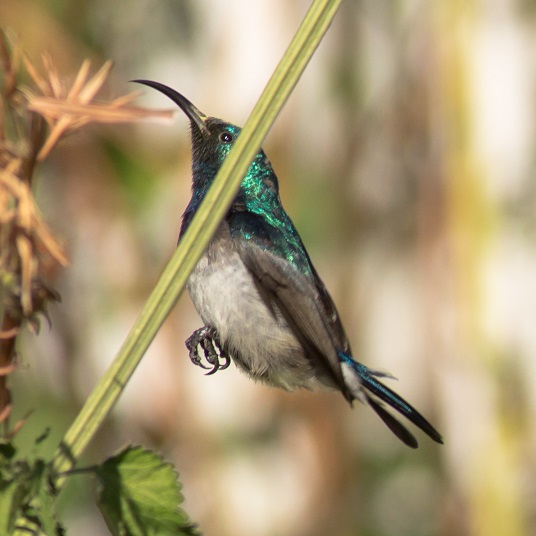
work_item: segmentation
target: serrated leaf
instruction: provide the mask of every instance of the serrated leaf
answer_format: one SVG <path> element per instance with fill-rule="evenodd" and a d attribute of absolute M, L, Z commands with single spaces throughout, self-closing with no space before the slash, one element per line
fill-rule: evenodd
<path fill-rule="evenodd" d="M 49 484 L 50 473 L 49 472 L 49 466 L 43 459 L 37 459 L 32 466 L 25 466 L 18 474 L 19 481 L 23 483 L 26 493 L 20 518 L 24 519 L 34 527 L 35 534 L 45 534 L 48 536 L 54 536 L 61 533 L 55 515 L 55 495 Z"/>
<path fill-rule="evenodd" d="M 116 455 L 108 459 L 98 467 L 97 471 L 100 487 L 98 505 L 113 536 L 134 536 L 173 535 L 196 536 L 200 534 L 189 520 L 187 516 L 179 507 L 183 500 L 176 472 L 173 466 L 154 453 L 141 447 L 128 447 Z"/>
<path fill-rule="evenodd" d="M 55 494 L 51 488 L 49 481 L 50 477 L 50 466 L 43 459 L 38 459 L 31 465 L 24 461 L 15 462 L 11 470 L 13 477 L 9 480 L 0 481 L 0 535 L 13 534 L 15 529 L 17 534 L 23 533 L 56 536 L 64 534 L 63 530 L 56 520 L 54 508 L 55 500 Z M 8 512 L 9 494 L 14 490 L 9 490 L 10 486 L 16 487 L 16 494 L 10 512 Z M 14 516 L 13 521 L 8 517 L 9 513 Z M 4 531 L 7 522 L 9 527 Z"/>
<path fill-rule="evenodd" d="M 58 527 L 55 515 L 54 503 L 55 497 L 47 481 L 48 479 L 48 474 L 43 471 L 37 491 L 37 495 L 39 499 L 39 507 L 37 514 L 40 524 L 44 531 L 48 535 L 54 535 L 58 533 Z"/>

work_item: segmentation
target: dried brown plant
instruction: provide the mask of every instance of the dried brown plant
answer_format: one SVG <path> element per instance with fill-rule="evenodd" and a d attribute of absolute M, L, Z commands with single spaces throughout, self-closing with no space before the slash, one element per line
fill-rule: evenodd
<path fill-rule="evenodd" d="M 65 84 L 50 56 L 44 54 L 42 59 L 45 75 L 26 57 L 17 43 L 11 45 L 4 34 L 0 32 L 0 296 L 2 300 L 2 323 L 0 327 L 0 421 L 4 426 L 4 436 L 11 435 L 20 427 L 20 422 L 9 430 L 8 419 L 12 409 L 11 394 L 7 385 L 7 375 L 16 369 L 15 345 L 18 333 L 25 326 L 37 332 L 39 315 L 46 315 L 47 302 L 58 299 L 59 295 L 50 285 L 49 276 L 67 265 L 68 260 L 59 241 L 53 234 L 42 217 L 32 192 L 36 164 L 46 159 L 63 136 L 90 123 L 114 123 L 135 121 L 148 117 L 171 117 L 171 111 L 153 111 L 128 105 L 138 94 L 131 93 L 107 102 L 96 102 L 94 98 L 109 76 L 112 64 L 109 60 L 90 78 L 90 60 L 83 62 L 71 85 Z M 19 69 L 24 69 L 34 84 L 30 87 L 20 86 Z"/>
<path fill-rule="evenodd" d="M 62 135 L 92 122 L 107 123 L 131 122 L 148 117 L 170 117 L 172 112 L 148 110 L 141 108 L 126 105 L 139 96 L 139 92 L 133 92 L 106 103 L 92 103 L 93 99 L 106 80 L 112 67 L 112 62 L 107 60 L 95 75 L 88 79 L 90 68 L 89 59 L 83 62 L 71 87 L 69 88 L 62 86 L 58 73 L 48 55 L 43 55 L 43 62 L 48 78 L 43 78 L 31 62 L 24 56 L 24 65 L 37 87 L 41 91 L 41 95 L 36 95 L 30 90 L 23 90 L 28 100 L 28 110 L 38 113 L 45 119 L 50 128 L 50 132 L 37 157 L 39 161 L 45 159 Z"/>

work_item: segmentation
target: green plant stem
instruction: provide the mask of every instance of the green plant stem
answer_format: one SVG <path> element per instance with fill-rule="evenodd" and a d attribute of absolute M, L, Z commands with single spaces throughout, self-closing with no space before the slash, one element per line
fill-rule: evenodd
<path fill-rule="evenodd" d="M 180 295 L 190 274 L 234 198 L 245 173 L 267 133 L 327 30 L 342 0 L 314 0 L 289 47 L 271 78 L 238 139 L 229 154 L 208 193 L 143 309 L 111 365 L 99 381 L 59 446 L 54 459 L 54 471 L 61 473 L 71 469 L 118 399 L 143 355 Z M 63 478 L 58 478 L 57 488 L 62 488 Z"/>

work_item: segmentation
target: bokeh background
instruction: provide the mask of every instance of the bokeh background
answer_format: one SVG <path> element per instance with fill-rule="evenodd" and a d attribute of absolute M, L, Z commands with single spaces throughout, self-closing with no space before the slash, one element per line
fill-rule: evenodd
<path fill-rule="evenodd" d="M 252 382 L 232 368 L 208 378 L 190 363 L 183 342 L 201 322 L 185 294 L 146 355 L 110 420 L 83 457 L 88 466 L 130 442 L 155 448 L 176 465 L 184 485 L 185 507 L 207 536 L 452 536 L 518 536 L 536 534 L 536 178 L 536 4 L 529 0 L 357 0 L 344 2 L 332 27 L 264 144 L 281 182 L 282 199 L 338 306 L 358 359 L 400 377 L 395 388 L 419 408 L 443 433 L 446 445 L 439 447 L 421 435 L 418 452 L 403 447 L 364 405 L 351 410 L 338 393 L 284 393 Z M 47 426 L 52 427 L 47 447 L 53 449 L 116 352 L 173 251 L 190 189 L 190 147 L 186 119 L 178 113 L 174 122 L 88 128 L 65 141 L 38 172 L 37 197 L 54 233 L 62 238 L 72 263 L 54 282 L 64 300 L 50 309 L 52 327 L 25 338 L 19 349 L 20 370 L 11 377 L 16 416 L 35 410 L 16 440 L 23 449 Z M 0 24 L 17 35 L 32 60 L 49 51 L 66 78 L 73 77 L 84 57 L 93 58 L 95 68 L 108 58 L 116 64 L 102 96 L 111 98 L 133 89 L 127 80 L 148 77 L 177 88 L 206 113 L 243 125 L 309 5 L 305 0 L 248 0 L 1 0 Z M 78 476 L 62 496 L 62 511 L 71 535 L 84 536 L 108 533 L 96 509 L 88 505 L 94 489 Z M 171 103 L 148 88 L 139 104 L 166 109 Z"/>

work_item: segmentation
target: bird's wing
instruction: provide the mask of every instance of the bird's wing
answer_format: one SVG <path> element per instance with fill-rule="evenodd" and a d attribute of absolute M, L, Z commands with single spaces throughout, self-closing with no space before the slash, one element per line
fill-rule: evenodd
<path fill-rule="evenodd" d="M 270 308 L 278 308 L 302 345 L 308 358 L 314 360 L 315 366 L 320 367 L 350 401 L 354 398 L 344 382 L 337 350 L 342 349 L 338 339 L 339 332 L 334 331 L 333 325 L 340 325 L 334 305 L 324 287 L 323 293 L 319 292 L 315 279 L 301 274 L 286 260 L 247 240 L 239 240 L 235 242 L 240 257 L 252 275 L 260 294 Z M 341 325 L 339 333 L 343 333 Z"/>
<path fill-rule="evenodd" d="M 310 262 L 315 283 L 315 287 L 318 293 L 323 312 L 333 337 L 335 339 L 337 349 L 342 351 L 347 354 L 351 355 L 352 353 L 349 341 L 341 321 L 337 310 L 332 298 L 313 265 Z"/>

